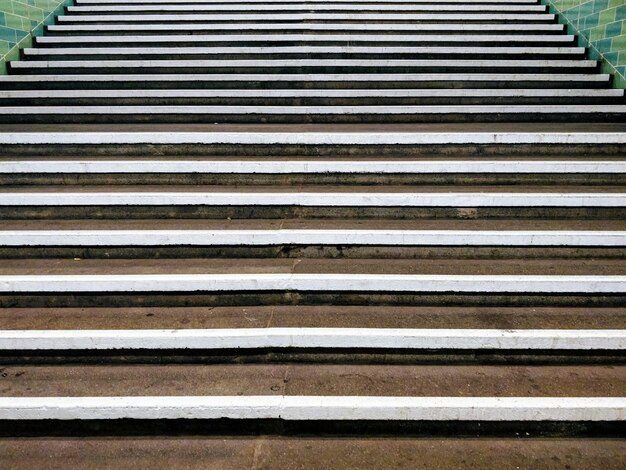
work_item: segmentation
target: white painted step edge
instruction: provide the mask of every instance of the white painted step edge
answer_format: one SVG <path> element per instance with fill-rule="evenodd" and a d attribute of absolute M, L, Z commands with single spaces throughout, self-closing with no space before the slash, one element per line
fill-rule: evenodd
<path fill-rule="evenodd" d="M 317 0 L 313 1 L 309 0 L 212 0 L 76 0 L 75 5 L 97 5 L 120 4 L 128 5 L 135 4 L 226 4 L 234 3 L 237 4 L 243 3 L 278 4 L 290 3 L 305 4 L 311 3 L 340 4 L 346 3 L 355 4 L 370 4 L 407 3 L 407 0 Z M 440 3 L 484 4 L 537 4 L 536 0 L 448 0 Z M 432 0 L 412 0 L 411 3 L 418 4 L 424 3 L 429 4 L 436 3 Z"/>
<path fill-rule="evenodd" d="M 324 274 L 258 273 L 252 274 L 239 273 L 235 274 L 110 274 L 78 275 L 0 275 L 0 292 L 11 293 L 44 292 L 48 293 L 77 292 L 193 292 L 260 291 L 380 292 L 495 293 L 565 293 L 588 294 L 596 293 L 619 294 L 626 293 L 626 276 L 614 275 L 464 275 Z"/>
<path fill-rule="evenodd" d="M 156 47 L 77 47 L 23 48 L 24 56 L 103 55 L 134 55 L 142 57 L 152 55 L 165 55 L 176 56 L 190 54 L 214 55 L 235 54 L 284 54 L 288 53 L 299 54 L 400 54 L 487 54 L 496 56 L 509 54 L 516 55 L 524 54 L 539 55 L 543 54 L 560 55 L 581 55 L 585 53 L 585 48 L 575 47 L 542 47 L 520 46 L 515 47 L 497 46 L 460 46 L 456 47 L 448 46 L 393 46 L 389 45 L 373 46 L 333 45 L 309 46 L 272 46 L 237 46 L 215 47 L 191 46 Z"/>
<path fill-rule="evenodd" d="M 626 105 L 585 104 L 565 105 L 510 105 L 380 105 L 310 106 L 234 105 L 193 105 L 93 106 L 40 106 L 0 107 L 0 115 L 31 115 L 35 114 L 72 115 L 97 115 L 101 114 L 138 115 L 164 114 L 169 115 L 181 114 L 188 115 L 206 114 L 211 115 L 355 115 L 363 114 L 390 115 L 426 114 L 431 115 L 456 114 L 562 114 L 566 113 L 585 114 L 626 114 Z"/>
<path fill-rule="evenodd" d="M 452 59 L 448 60 L 434 59 L 332 59 L 273 59 L 251 60 L 240 59 L 224 60 L 187 60 L 183 59 L 177 60 L 137 60 L 133 59 L 125 60 L 59 60 L 49 61 L 43 60 L 11 61 L 11 67 L 16 70 L 21 69 L 72 68 L 153 68 L 157 67 L 172 68 L 234 68 L 259 67 L 269 69 L 279 67 L 323 67 L 327 66 L 338 67 L 474 67 L 490 68 L 507 67 L 513 68 L 536 67 L 557 68 L 561 67 L 576 68 L 589 68 L 597 66 L 597 60 L 571 60 L 557 59 L 553 60 L 499 59 L 472 60 L 468 59 Z"/>
<path fill-rule="evenodd" d="M 315 207 L 626 207 L 626 193 L 539 193 L 477 192 L 380 193 L 332 192 L 197 192 L 193 191 L 183 192 L 6 192 L 0 192 L 0 206 L 76 206 L 111 205 L 134 206 L 152 205 L 156 206 L 181 205 L 226 206 L 292 206 Z"/>
<path fill-rule="evenodd" d="M 376 81 L 391 82 L 398 81 L 421 82 L 444 81 L 509 81 L 516 82 L 525 81 L 548 82 L 607 82 L 611 79 L 609 74 L 538 74 L 526 73 L 516 74 L 462 73 L 418 73 L 399 74 L 375 73 L 317 74 L 299 73 L 297 74 L 104 74 L 98 75 L 90 74 L 8 75 L 0 76 L 0 82 L 16 83 L 23 82 L 27 83 L 68 82 L 173 82 L 188 81 L 223 82 L 221 81 L 240 82 L 252 81 L 269 82 L 273 81 L 294 82 L 348 82 L 357 81 L 361 82 Z"/>
<path fill-rule="evenodd" d="M 357 349 L 361 348 L 431 350 L 611 350 L 626 350 L 626 330 L 562 330 L 558 329 L 542 330 L 458 329 L 395 329 L 373 328 L 242 328 L 238 329 L 178 329 L 160 330 L 152 329 L 120 330 L 0 330 L 0 351 L 32 350 L 94 350 L 139 349 L 150 350 L 173 349 L 204 349 L 208 350 L 227 349 L 306 348 Z"/>
<path fill-rule="evenodd" d="M 236 14 L 240 12 L 307 12 L 342 12 L 346 11 L 365 12 L 449 12 L 457 13 L 470 12 L 520 13 L 524 14 L 539 13 L 548 13 L 547 7 L 539 4 L 524 4 L 520 5 L 510 4 L 440 4 L 436 3 L 399 4 L 337 3 L 296 2 L 281 4 L 238 3 L 216 4 L 169 4 L 113 5 L 67 6 L 67 14 L 91 14 L 95 13 L 108 14 L 134 13 L 191 12 L 210 13 L 214 12 Z"/>
<path fill-rule="evenodd" d="M 341 21 L 349 20 L 354 21 L 379 21 L 388 20 L 411 21 L 499 21 L 554 21 L 556 16 L 552 14 L 542 13 L 521 14 L 515 13 L 494 14 L 486 13 L 457 13 L 451 12 L 418 14 L 404 13 L 390 14 L 382 13 L 378 14 L 350 12 L 346 14 L 322 13 L 250 14 L 246 13 L 236 14 L 155 14 L 101 15 L 73 15 L 59 16 L 56 20 L 60 23 L 76 22 L 80 23 L 138 21 L 142 22 L 153 22 L 174 21 L 178 22 L 191 21 L 263 21 L 267 20 L 278 21 L 334 20 Z"/>
<path fill-rule="evenodd" d="M 357 160 L 335 161 L 290 160 L 280 161 L 200 160 L 148 160 L 126 157 L 118 160 L 0 160 L 0 173 L 11 173 L 26 174 L 35 173 L 50 174 L 163 173 L 179 174 L 190 173 L 217 174 L 314 174 L 323 173 L 346 174 L 452 174 L 457 173 L 520 174 L 617 174 L 626 173 L 626 161 L 597 160 L 585 161 L 568 161 L 518 160 L 506 161 L 502 160 L 488 161 L 469 160 L 411 161 L 367 161 Z"/>
<path fill-rule="evenodd" d="M 470 31 L 483 31 L 487 28 L 491 28 L 491 31 L 502 31 L 506 32 L 519 31 L 531 31 L 535 32 L 554 31 L 564 32 L 565 28 L 563 24 L 529 23 L 492 24 L 468 23 L 450 23 L 440 22 L 435 24 L 429 23 L 377 23 L 373 21 L 359 23 L 339 23 L 341 24 L 304 22 L 292 23 L 224 23 L 219 25 L 220 30 L 240 31 L 253 30 L 277 30 L 281 31 L 292 30 L 321 31 L 449 31 L 457 32 Z M 142 24 L 124 23 L 126 24 L 62 25 L 50 25 L 46 28 L 51 32 L 71 32 L 86 31 L 93 33 L 100 31 L 141 31 L 145 30 L 162 31 L 195 31 L 199 30 L 214 31 L 217 25 L 210 23 L 165 24 L 167 23 Z M 37 40 L 44 38 L 40 36 Z"/>
<path fill-rule="evenodd" d="M 96 90 L 0 90 L 0 99 L 49 98 L 202 98 L 293 98 L 307 97 L 324 98 L 369 98 L 450 97 L 539 97 L 552 98 L 556 97 L 575 98 L 609 97 L 620 98 L 624 96 L 624 90 L 618 89 L 342 89 L 274 89 L 270 90 L 262 89 L 189 89 L 183 90 L 139 89 L 106 90 L 98 89 Z"/>
<path fill-rule="evenodd" d="M 626 132 L 374 132 L 308 132 L 304 133 L 286 132 L 139 132 L 0 132 L 0 145 L 43 145 L 64 144 L 70 145 L 141 144 L 169 145 L 186 144 L 215 145 L 219 144 L 240 145 L 470 145 L 579 145 L 626 144 Z"/>
<path fill-rule="evenodd" d="M 596 397 L 394 397 L 372 396 L 276 396 L 139 396 L 99 397 L 0 397 L 0 419 L 8 420 L 75 419 L 262 419 L 304 420 L 466 421 L 626 421 L 626 398 Z"/>
<path fill-rule="evenodd" d="M 402 246 L 573 246 L 615 247 L 626 246 L 626 231 L 486 231 L 452 230 L 314 230 L 0 230 L 0 246 L 260 246 L 290 244 L 299 245 L 367 245 Z"/>
<path fill-rule="evenodd" d="M 165 145 L 188 144 L 214 145 L 219 144 L 242 145 L 438 145 L 497 145 L 501 144 L 508 145 L 579 145 L 626 144 L 626 132 L 422 132 L 311 132 L 301 133 L 279 132 L 139 132 L 0 132 L 0 145 L 75 144 L 95 145 L 114 144 L 161 144 Z"/>

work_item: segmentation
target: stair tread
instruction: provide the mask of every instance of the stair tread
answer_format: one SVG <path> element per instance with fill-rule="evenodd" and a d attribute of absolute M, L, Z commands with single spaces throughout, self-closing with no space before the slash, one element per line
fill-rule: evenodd
<path fill-rule="evenodd" d="M 326 259 L 250 258 L 227 258 L 143 259 L 34 259 L 5 259 L 0 270 L 1 276 L 32 275 L 43 277 L 53 275 L 82 275 L 169 274 L 273 274 L 330 274 L 415 275 L 505 275 L 557 276 L 580 275 L 626 275 L 626 267 L 621 259 L 497 259 L 493 260 L 433 259 L 408 260 L 404 259 Z"/>
<path fill-rule="evenodd" d="M 9 366 L 4 369 L 8 376 L 3 381 L 2 396 L 136 396 L 199 395 L 208 396 L 233 395 L 283 395 L 428 396 L 470 397 L 474 396 L 533 397 L 555 396 L 560 397 L 592 396 L 621 397 L 626 391 L 626 383 L 623 379 L 626 367 L 622 365 L 604 366 L 463 366 L 319 365 L 162 365 L 116 365 L 112 376 L 111 367 L 83 365 L 49 366 Z"/>
<path fill-rule="evenodd" d="M 40 307 L 0 308 L 0 319 L 4 330 L 29 330 L 142 329 L 263 328 L 267 327 L 290 328 L 452 328 L 487 329 L 621 329 L 626 321 L 626 312 L 623 308 L 591 307 L 504 307 L 466 306 L 462 307 L 412 306 L 307 306 L 271 305 L 273 306 L 214 307 L 88 307 L 76 308 Z"/>

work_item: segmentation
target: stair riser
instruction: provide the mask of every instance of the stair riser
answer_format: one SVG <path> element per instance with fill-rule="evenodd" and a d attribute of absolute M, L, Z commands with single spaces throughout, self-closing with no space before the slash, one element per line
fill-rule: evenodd
<path fill-rule="evenodd" d="M 497 80 L 466 80 L 462 78 L 448 81 L 406 81 L 402 80 L 394 81 L 379 81 L 374 79 L 365 81 L 321 81 L 297 80 L 297 75 L 293 81 L 251 81 L 241 80 L 207 81 L 190 79 L 171 81 L 154 78 L 144 81 L 131 80 L 99 81 L 82 80 L 78 81 L 1 81 L 3 90 L 31 90 L 35 88 L 41 90 L 72 90 L 103 89 L 107 90 L 126 89 L 136 89 L 140 86 L 144 89 L 205 89 L 209 87 L 213 89 L 256 89 L 261 90 L 281 88 L 281 89 L 411 89 L 417 88 L 440 89 L 478 89 L 493 88 L 497 89 L 532 88 L 573 88 L 578 89 L 587 88 L 592 89 L 607 88 L 611 82 L 607 81 L 570 80 L 538 81 L 527 80 L 519 81 Z"/>
<path fill-rule="evenodd" d="M 418 144 L 410 145 L 358 145 L 253 145 L 188 144 L 182 143 L 178 145 L 152 144 L 126 144 L 122 142 L 113 145 L 103 144 L 56 144 L 52 142 L 45 144 L 2 145 L 2 149 L 4 157 L 15 156 L 86 156 L 234 156 L 238 157 L 251 156 L 292 156 L 297 157 L 310 156 L 335 158 L 342 156 L 376 157 L 387 156 L 401 157 L 434 156 L 466 157 L 471 156 L 501 156 L 540 157 L 544 156 L 583 157 L 595 158 L 600 157 L 626 157 L 626 144 L 585 144 L 565 145 L 556 143 L 552 144 L 536 145 L 520 143 L 516 145 L 498 144 L 486 145 L 469 143 L 462 145 L 447 144 L 437 145 Z"/>
<path fill-rule="evenodd" d="M 372 208 L 368 207 L 351 208 L 341 207 L 247 206 L 240 207 L 228 206 L 43 206 L 0 206 L 0 219 L 99 219 L 215 219 L 272 219 L 289 218 L 293 219 L 306 218 L 339 219 L 377 218 L 386 219 L 489 219 L 507 218 L 528 219 L 588 219 L 599 220 L 603 219 L 618 220 L 626 218 L 626 208 L 617 207 L 593 208 L 569 208 L 551 207 L 518 208 L 426 207 L 403 208 L 389 207 Z"/>
<path fill-rule="evenodd" d="M 519 97 L 503 96 L 503 97 L 371 97 L 345 98 L 191 98 L 68 98 L 12 99 L 0 98 L 0 106 L 178 106 L 195 106 L 199 105 L 220 106 L 238 105 L 245 106 L 370 106 L 435 105 L 453 106 L 458 105 L 526 105 L 567 104 L 571 105 L 588 104 L 606 105 L 617 104 L 619 99 L 611 97 Z M 221 121 L 226 117 L 220 117 Z"/>
<path fill-rule="evenodd" d="M 469 58 L 479 60 L 519 59 L 554 60 L 573 60 L 584 59 L 584 53 L 579 52 L 563 53 L 538 53 L 534 52 L 500 53 L 496 50 L 488 51 L 489 46 L 483 46 L 480 52 L 452 53 L 429 52 L 421 53 L 413 51 L 398 53 L 391 52 L 385 53 L 329 53 L 325 52 L 309 53 L 286 52 L 282 53 L 201 53 L 169 53 L 165 52 L 160 54 L 132 53 L 127 54 L 111 50 L 105 53 L 89 52 L 89 48 L 85 48 L 85 52 L 78 54 L 37 54 L 23 53 L 23 59 L 28 60 L 68 61 L 81 60 L 177 60 L 198 60 L 216 58 L 223 60 L 276 60 L 299 59 L 358 59 L 389 60 L 400 59 L 409 60 L 413 59 L 462 60 Z M 52 63 L 49 68 L 54 68 L 56 64 Z"/>
<path fill-rule="evenodd" d="M 61 307 L 127 307 L 230 306 L 287 305 L 379 305 L 468 306 L 509 306 L 530 307 L 550 306 L 573 307 L 622 307 L 626 302 L 626 295 L 580 295 L 570 294 L 552 295 L 548 294 L 534 295 L 516 294 L 512 295 L 500 294 L 390 294 L 366 292 L 362 293 L 317 293 L 283 292 L 259 293 L 240 292 L 219 294 L 187 293 L 157 294 L 152 293 L 84 294 L 79 293 L 61 294 L 0 294 L 0 307 L 24 308 Z"/>
<path fill-rule="evenodd" d="M 74 258 L 87 259 L 165 259 L 188 258 L 289 258 L 398 259 L 521 259 L 583 259 L 587 258 L 616 259 L 626 259 L 626 248 L 554 247 L 473 247 L 375 246 L 281 245 L 252 247 L 248 246 L 182 246 L 166 246 L 130 247 L 121 246 L 53 247 L 0 247 L 0 259 Z"/>
<path fill-rule="evenodd" d="M 244 115 L 231 114 L 227 115 L 198 114 L 194 115 L 131 115 L 127 114 L 71 115 L 46 114 L 26 115 L 0 115 L 0 123 L 12 124 L 19 123 L 69 123 L 76 124 L 99 123 L 105 124 L 138 123 L 234 123 L 249 124 L 272 123 L 296 124 L 311 123 L 342 123 L 351 124 L 374 123 L 451 123 L 474 122 L 527 122 L 531 120 L 538 122 L 570 122 L 580 118 L 578 114 L 559 113 L 545 114 L 509 113 L 505 114 L 478 114 L 474 115 L 462 114 L 409 114 L 395 115 L 381 114 L 319 115 L 315 114 L 293 115 L 268 115 L 264 114 Z M 626 114 L 598 113 L 585 113 L 585 122 L 626 122 Z"/>
<path fill-rule="evenodd" d="M 579 185 L 623 185 L 626 175 L 616 173 L 590 173 L 482 174 L 453 173 L 449 174 L 369 174 L 365 173 L 350 174 L 314 173 L 281 175 L 241 173 L 232 174 L 182 173 L 178 174 L 156 173 L 126 173 L 122 174 L 90 173 L 85 174 L 73 173 L 30 174 L 26 173 L 0 173 L 0 185 L 179 185 L 308 185 L 325 184 L 348 185 L 456 185 L 536 185 L 547 186 L 560 184 Z"/>
<path fill-rule="evenodd" d="M 115 37 L 141 35 L 178 35 L 182 33 L 203 34 L 234 34 L 251 34 L 270 33 L 279 35 L 296 33 L 341 34 L 373 34 L 380 35 L 413 34 L 421 35 L 428 34 L 491 34 L 524 35 L 529 34 L 562 36 L 565 32 L 564 26 L 557 24 L 522 24 L 504 24 L 491 23 L 486 25 L 474 23 L 439 23 L 435 24 L 413 23 L 346 23 L 341 24 L 296 22 L 298 23 L 209 23 L 173 24 L 163 25 L 158 23 L 142 24 L 122 24 L 110 25 L 102 24 L 89 26 L 81 25 L 51 25 L 46 27 L 46 37 L 75 37 L 78 43 L 83 36 L 110 35 L 115 33 Z M 40 44 L 36 37 L 35 43 Z"/>
<path fill-rule="evenodd" d="M 81 66 L 65 65 L 60 61 L 58 63 L 52 62 L 43 67 L 32 67 L 33 61 L 26 61 L 18 68 L 9 63 L 9 68 L 12 73 L 27 75 L 42 74 L 95 74 L 104 72 L 112 74 L 167 74 L 171 73 L 206 74 L 257 74 L 261 73 L 284 74 L 325 73 L 337 74 L 366 73 L 507 73 L 569 74 L 592 74 L 598 71 L 596 66 L 573 65 L 569 66 L 545 66 L 541 65 L 521 66 L 513 60 L 506 66 L 488 64 L 483 67 L 477 67 L 470 65 L 454 65 L 450 63 L 431 66 L 408 66 L 392 65 L 383 67 L 366 65 L 359 67 L 350 65 L 306 66 L 283 67 L 268 63 L 254 67 L 203 67 L 199 65 L 192 64 L 188 66 L 176 67 L 174 63 L 172 68 L 156 65 L 147 65 L 143 67 L 138 67 L 131 65 L 120 67 L 116 66 L 104 68 L 95 61 L 90 65 Z"/>

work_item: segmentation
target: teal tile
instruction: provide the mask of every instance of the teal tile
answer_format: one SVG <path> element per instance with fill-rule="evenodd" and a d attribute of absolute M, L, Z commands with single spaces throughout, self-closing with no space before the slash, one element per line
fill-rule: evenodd
<path fill-rule="evenodd" d="M 589 29 L 599 25 L 599 15 L 600 14 L 596 13 L 586 17 L 582 26 L 582 29 Z"/>
<path fill-rule="evenodd" d="M 618 19 L 626 19 L 626 4 L 623 5 L 616 8 L 616 14 L 615 18 Z"/>
<path fill-rule="evenodd" d="M 594 45 L 601 53 L 607 52 L 611 50 L 613 38 L 609 38 L 607 39 L 603 39 L 594 43 Z"/>
<path fill-rule="evenodd" d="M 6 25 L 5 20 L 5 13 L 1 11 L 0 12 L 0 26 L 4 26 Z"/>
<path fill-rule="evenodd" d="M 38 20 L 43 20 L 44 16 L 43 12 L 41 9 L 25 4 L 14 1 L 12 3 L 12 10 L 14 14 L 20 16 L 31 19 Z"/>
<path fill-rule="evenodd" d="M 612 49 L 618 51 L 626 51 L 626 35 L 622 35 L 612 38 Z"/>
<path fill-rule="evenodd" d="M 8 41 L 8 42 L 13 44 L 17 43 L 16 31 L 14 29 L 3 26 L 0 26 L 0 40 Z"/>
<path fill-rule="evenodd" d="M 592 2 L 588 2 L 584 4 L 582 4 L 579 8 L 579 16 L 582 17 L 586 17 L 590 15 L 594 12 L 594 3 Z"/>
<path fill-rule="evenodd" d="M 608 8 L 609 0 L 595 0 L 593 3 L 593 13 L 598 12 L 604 10 Z"/>
<path fill-rule="evenodd" d="M 607 37 L 611 37 L 618 36 L 622 33 L 623 27 L 626 23 L 625 21 L 617 21 L 606 25 L 605 36 Z"/>

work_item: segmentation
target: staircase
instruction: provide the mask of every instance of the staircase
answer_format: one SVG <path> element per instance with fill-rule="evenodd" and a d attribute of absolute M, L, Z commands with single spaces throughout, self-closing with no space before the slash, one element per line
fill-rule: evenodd
<path fill-rule="evenodd" d="M 623 428 L 626 417 L 626 192 L 626 101 L 548 10 L 534 0 L 362 1 L 216 0 L 77 0 L 0 80 L 0 452 L 10 468 L 42 467 L 55 454 L 72 466 L 242 468 L 392 467 L 561 468 L 565 466 L 624 468 Z"/>

